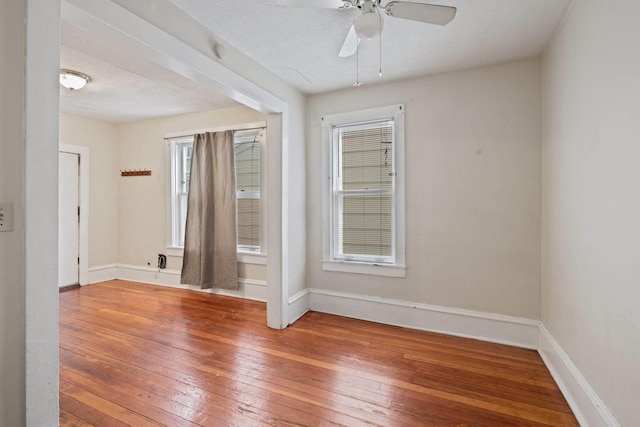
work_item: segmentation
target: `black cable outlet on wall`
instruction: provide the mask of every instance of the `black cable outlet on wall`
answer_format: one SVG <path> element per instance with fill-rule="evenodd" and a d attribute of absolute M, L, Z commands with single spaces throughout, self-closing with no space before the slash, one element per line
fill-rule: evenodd
<path fill-rule="evenodd" d="M 162 254 L 159 254 L 158 257 L 158 268 L 161 269 L 166 269 L 166 255 Z"/>

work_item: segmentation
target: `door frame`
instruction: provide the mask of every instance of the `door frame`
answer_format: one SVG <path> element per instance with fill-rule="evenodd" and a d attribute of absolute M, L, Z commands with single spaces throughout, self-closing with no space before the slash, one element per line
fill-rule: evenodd
<path fill-rule="evenodd" d="M 226 59 L 216 59 L 202 52 L 209 51 L 216 40 L 206 30 L 205 37 L 193 37 L 186 42 L 177 36 L 188 27 L 180 27 L 181 20 L 171 15 L 162 2 L 154 3 L 154 7 L 150 7 L 151 1 L 147 0 L 128 2 L 124 0 L 62 0 L 61 16 L 67 21 L 81 28 L 89 28 L 95 33 L 122 40 L 136 53 L 169 70 L 184 76 L 197 83 L 213 89 L 238 102 L 267 115 L 267 138 L 270 142 L 267 148 L 267 167 L 266 176 L 268 196 L 266 230 L 268 234 L 267 261 L 267 326 L 276 329 L 285 329 L 290 322 L 288 297 L 291 280 L 288 261 L 289 247 L 288 213 L 290 200 L 287 187 L 290 166 L 288 160 L 289 147 L 290 109 L 288 101 L 283 99 L 243 76 L 237 70 L 243 70 L 247 65 L 240 52 L 228 53 Z M 254 79 L 261 81 L 265 78 L 258 72 Z M 226 46 L 228 52 L 233 52 L 233 46 Z M 193 36 L 193 31 L 185 34 Z"/>
<path fill-rule="evenodd" d="M 90 149 L 86 147 L 64 144 L 59 144 L 59 153 L 63 153 L 77 154 L 79 157 L 79 204 L 80 208 L 79 229 L 79 275 L 79 284 L 83 286 L 88 284 L 88 266 L 89 244 L 89 185 Z"/>

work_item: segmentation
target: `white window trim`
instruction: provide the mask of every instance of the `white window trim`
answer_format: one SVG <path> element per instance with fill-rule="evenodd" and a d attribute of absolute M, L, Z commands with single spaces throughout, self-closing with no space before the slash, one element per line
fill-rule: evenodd
<path fill-rule="evenodd" d="M 406 273 L 405 256 L 405 187 L 404 124 L 404 104 L 399 104 L 390 106 L 322 116 L 322 131 L 323 163 L 322 167 L 323 179 L 323 253 L 322 266 L 323 270 L 361 274 L 366 274 L 396 277 L 405 277 Z M 332 246 L 331 233 L 333 229 L 332 189 L 333 153 L 333 129 L 337 126 L 342 126 L 362 122 L 373 121 L 386 119 L 394 119 L 394 169 L 397 174 L 395 181 L 395 213 L 393 221 L 394 233 L 395 263 L 381 263 L 332 259 Z"/>
<path fill-rule="evenodd" d="M 261 172 L 266 170 L 266 164 L 264 159 L 266 155 L 266 124 L 264 125 L 265 129 L 260 132 L 259 144 L 260 156 L 260 191 L 256 192 L 236 192 L 236 197 L 239 199 L 245 198 L 250 199 L 258 198 L 260 201 L 260 236 L 259 234 L 260 247 L 249 246 L 245 245 L 238 245 L 238 254 L 244 254 L 243 259 L 260 259 L 251 257 L 251 255 L 259 257 L 264 247 L 263 240 L 266 236 L 263 224 L 265 224 L 266 218 L 264 211 L 266 210 L 266 205 L 262 199 L 264 194 L 263 189 L 263 185 L 267 185 L 263 177 L 265 173 Z M 240 131 L 242 129 L 235 129 L 236 131 Z"/>
<path fill-rule="evenodd" d="M 210 132 L 218 132 L 230 130 L 238 131 L 256 128 L 266 128 L 267 123 L 263 121 L 230 126 L 223 126 L 211 128 L 166 133 L 164 137 L 166 144 L 166 166 L 171 178 L 168 183 L 166 196 L 167 204 L 167 243 L 165 248 L 167 256 L 183 258 L 184 247 L 174 245 L 174 225 L 173 221 L 175 209 L 175 201 L 173 196 L 175 189 L 175 168 L 173 164 L 173 140 L 192 136 L 199 133 Z M 267 209 L 266 205 L 267 195 L 266 183 L 267 131 L 260 139 L 260 166 L 261 170 L 260 179 L 260 209 L 260 251 L 243 250 L 239 246 L 237 260 L 241 263 L 267 265 L 267 225 Z"/>
<path fill-rule="evenodd" d="M 259 253 L 255 252 L 242 252 L 238 251 L 237 258 L 238 262 L 247 264 L 266 265 L 267 261 L 266 254 Z"/>
<path fill-rule="evenodd" d="M 176 245 L 178 233 L 178 225 L 175 221 L 177 210 L 176 198 L 174 196 L 176 192 L 177 177 L 178 169 L 176 152 L 178 151 L 180 145 L 186 144 L 193 141 L 193 135 L 189 136 L 185 136 L 175 137 L 168 140 L 170 149 L 169 156 L 170 183 L 169 190 L 170 209 L 169 214 L 169 222 L 170 232 L 168 240 L 169 246 L 174 247 L 180 247 Z"/>

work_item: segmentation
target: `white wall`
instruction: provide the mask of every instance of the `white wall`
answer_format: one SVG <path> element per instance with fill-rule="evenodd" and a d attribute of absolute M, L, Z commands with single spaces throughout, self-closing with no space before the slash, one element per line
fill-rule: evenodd
<path fill-rule="evenodd" d="M 640 56 L 638 52 L 640 2 L 633 0 L 608 1 L 585 0 L 576 2 L 544 58 L 543 65 L 543 219 L 542 321 L 624 426 L 640 425 L 640 184 Z"/>
<path fill-rule="evenodd" d="M 470 70 L 310 96 L 307 105 L 308 234 L 307 281 L 310 287 L 538 319 L 540 307 L 540 149 L 541 106 L 540 61 L 533 59 Z M 406 199 L 406 278 L 402 279 L 321 271 L 322 222 L 321 115 L 405 103 Z"/>
<path fill-rule="evenodd" d="M 90 168 L 89 185 L 90 189 L 89 204 L 89 268 L 118 263 L 118 180 L 119 176 L 118 161 L 118 131 L 116 125 L 92 119 L 61 113 L 60 118 L 60 143 L 81 146 L 89 148 Z"/>
<path fill-rule="evenodd" d="M 167 194 L 171 171 L 167 159 L 169 143 L 163 139 L 167 133 L 195 131 L 220 126 L 230 126 L 265 121 L 265 115 L 247 107 L 240 106 L 205 112 L 122 124 L 118 126 L 118 169 L 151 169 L 152 176 L 124 178 L 118 176 L 116 183 L 119 197 L 118 210 L 118 263 L 141 266 L 157 266 L 157 254 L 166 253 L 167 240 L 168 206 Z M 239 269 L 240 277 L 266 280 L 266 268 L 262 265 L 252 265 L 240 264 Z M 169 256 L 167 265 L 169 269 L 181 269 L 182 257 Z"/>
<path fill-rule="evenodd" d="M 25 27 L 24 22 L 26 1 L 0 2 L 0 58 L 0 80 L 6 82 L 9 78 L 12 84 L 0 84 L 0 144 L 2 151 L 0 158 L 0 202 L 15 202 L 14 232 L 0 232 L 0 307 L 0 425 L 6 426 L 13 425 L 17 426 L 25 424 L 25 356 L 24 345 L 25 341 L 24 240 L 24 188 L 23 133 L 24 81 L 25 65 L 23 55 L 25 47 L 24 40 Z"/>
<path fill-rule="evenodd" d="M 0 201 L 14 203 L 14 231 L 0 233 L 0 426 L 49 426 L 58 423 L 57 292 L 57 164 L 58 46 L 59 22 L 48 18 L 59 14 L 57 1 L 16 0 L 0 2 L 0 77 L 3 82 L 0 86 Z"/>
<path fill-rule="evenodd" d="M 304 126 L 306 118 L 304 108 L 291 109 L 292 130 L 289 134 L 288 150 L 286 157 L 289 174 L 285 179 L 286 184 L 285 189 L 289 195 L 286 220 L 289 240 L 287 258 L 289 281 L 289 289 L 288 298 L 309 287 L 306 281 L 307 237 L 307 226 L 306 217 L 307 207 L 306 186 L 308 175 L 305 159 L 306 153 Z"/>
<path fill-rule="evenodd" d="M 60 2 L 45 0 L 27 0 L 26 74 L 24 138 L 25 184 L 25 259 L 26 395 L 26 422 L 28 426 L 51 426 L 58 422 L 58 329 L 56 320 L 58 316 L 58 262 L 57 258 L 58 242 L 58 221 L 57 217 L 59 145 L 58 141 L 59 71 L 59 44 L 60 24 L 59 19 L 50 19 L 60 15 Z"/>

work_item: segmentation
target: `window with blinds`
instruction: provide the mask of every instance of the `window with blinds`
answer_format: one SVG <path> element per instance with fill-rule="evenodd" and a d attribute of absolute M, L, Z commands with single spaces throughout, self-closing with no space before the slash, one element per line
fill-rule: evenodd
<path fill-rule="evenodd" d="M 237 201 L 237 236 L 238 250 L 245 252 L 260 252 L 261 243 L 260 239 L 261 229 L 260 219 L 261 213 L 260 186 L 261 140 L 264 136 L 264 129 L 254 129 L 234 132 L 234 146 Z M 172 184 L 172 247 L 184 247 L 184 241 L 191 160 L 193 141 L 193 136 L 171 138 Z"/>
<path fill-rule="evenodd" d="M 235 133 L 235 161 L 237 204 L 237 237 L 239 250 L 260 252 L 260 132 L 256 130 L 251 131 L 239 131 Z"/>
<path fill-rule="evenodd" d="M 396 173 L 394 167 L 394 120 L 383 120 L 379 121 L 333 127 L 333 225 L 333 257 L 337 259 L 392 263 L 394 259 L 393 219 L 394 215 L 394 182 Z"/>

